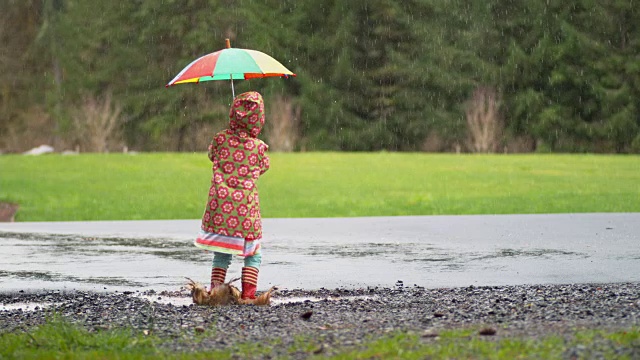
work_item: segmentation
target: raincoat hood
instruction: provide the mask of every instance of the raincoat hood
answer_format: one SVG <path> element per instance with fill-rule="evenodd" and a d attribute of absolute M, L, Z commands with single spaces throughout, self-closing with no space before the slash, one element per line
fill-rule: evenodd
<path fill-rule="evenodd" d="M 236 96 L 231 107 L 229 116 L 230 120 L 229 126 L 231 130 L 238 132 L 246 132 L 252 137 L 257 137 L 265 123 L 264 101 L 260 93 L 253 91 Z"/>

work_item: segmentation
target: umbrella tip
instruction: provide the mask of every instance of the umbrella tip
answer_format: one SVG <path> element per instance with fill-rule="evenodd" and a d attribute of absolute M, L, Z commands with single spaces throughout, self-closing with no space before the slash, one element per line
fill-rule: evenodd
<path fill-rule="evenodd" d="M 226 47 L 227 48 L 231 48 L 230 41 L 231 40 L 227 38 L 225 39 Z"/>

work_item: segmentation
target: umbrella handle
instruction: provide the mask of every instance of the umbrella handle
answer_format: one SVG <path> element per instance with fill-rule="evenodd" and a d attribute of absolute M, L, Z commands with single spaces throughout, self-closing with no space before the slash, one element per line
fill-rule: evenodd
<path fill-rule="evenodd" d="M 233 76 L 234 75 L 230 74 L 230 78 L 232 91 L 232 96 L 233 96 L 232 100 L 235 99 L 235 92 L 233 80 Z M 230 41 L 230 39 L 228 38 L 225 39 L 226 46 L 227 50 L 229 48 L 231 48 Z"/>
<path fill-rule="evenodd" d="M 234 75 L 230 74 L 230 78 L 232 91 L 232 96 L 233 96 L 232 100 L 235 99 L 235 92 L 233 80 L 233 76 Z"/>
<path fill-rule="evenodd" d="M 233 76 L 234 75 L 230 74 L 230 78 L 232 91 L 232 96 L 233 96 L 232 100 L 235 99 L 235 92 L 233 80 Z M 231 48 L 230 41 L 230 39 L 228 38 L 225 39 L 226 49 Z"/>

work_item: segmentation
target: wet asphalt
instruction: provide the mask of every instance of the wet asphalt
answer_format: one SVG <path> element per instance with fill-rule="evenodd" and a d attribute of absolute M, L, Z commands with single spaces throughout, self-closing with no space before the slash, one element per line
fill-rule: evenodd
<path fill-rule="evenodd" d="M 260 275 L 259 290 L 275 285 L 285 289 L 362 288 L 373 286 L 393 286 L 400 281 L 407 286 L 434 288 L 539 284 L 605 283 L 640 282 L 640 213 L 591 213 L 586 214 L 431 216 L 294 219 L 264 219 L 263 263 Z M 199 220 L 155 220 L 144 221 L 54 222 L 0 223 L 0 292 L 51 290 L 115 291 L 137 290 L 176 291 L 185 283 L 185 276 L 206 284 L 209 277 L 211 255 L 193 247 L 192 242 L 199 228 Z M 230 269 L 230 276 L 239 275 L 243 259 L 235 258 Z"/>

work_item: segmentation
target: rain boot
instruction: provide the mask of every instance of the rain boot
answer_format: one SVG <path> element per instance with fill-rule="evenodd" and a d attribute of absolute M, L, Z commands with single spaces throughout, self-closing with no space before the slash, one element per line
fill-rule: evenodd
<path fill-rule="evenodd" d="M 242 293 L 241 297 L 243 300 L 250 299 L 257 299 L 255 294 L 257 289 L 258 275 L 258 269 L 253 267 L 243 267 L 242 270 L 241 282 L 242 284 Z"/>
<path fill-rule="evenodd" d="M 215 288 L 225 283 L 227 269 L 217 267 L 213 267 L 212 269 L 211 276 L 211 285 L 210 292 Z"/>

